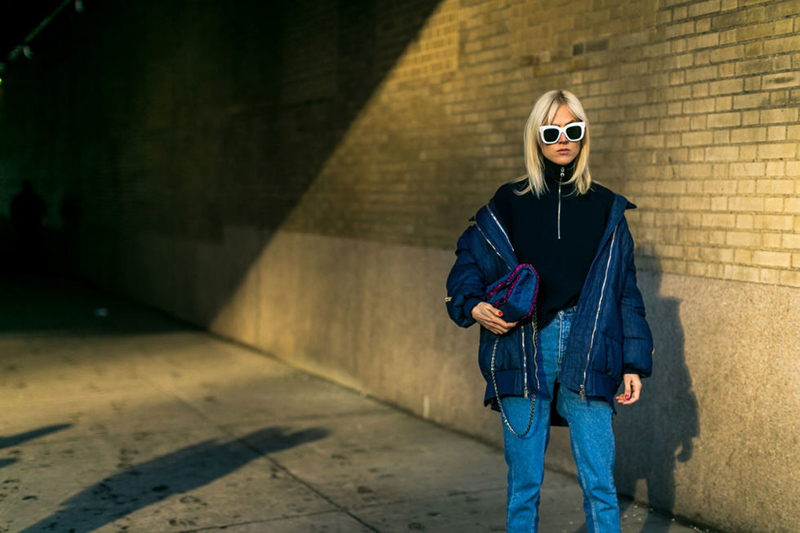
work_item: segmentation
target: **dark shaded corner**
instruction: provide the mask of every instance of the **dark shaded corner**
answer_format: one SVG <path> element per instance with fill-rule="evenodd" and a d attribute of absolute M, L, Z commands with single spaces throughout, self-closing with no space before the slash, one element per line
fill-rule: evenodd
<path fill-rule="evenodd" d="M 196 328 L 188 323 L 167 316 L 160 310 L 143 308 L 141 304 L 134 304 L 129 300 L 89 286 L 84 282 L 65 273 L 60 274 L 43 272 L 36 273 L 7 271 L 0 273 L 0 299 L 5 303 L 0 308 L 0 334 L 56 331 L 65 335 L 121 335 L 163 333 Z"/>
<path fill-rule="evenodd" d="M 248 2 L 91 2 L 79 16 L 60 17 L 34 40 L 35 56 L 7 65 L 0 109 L 0 162 L 12 171 L 4 187 L 13 187 L 29 175 L 36 178 L 35 188 L 47 204 L 43 232 L 35 242 L 49 271 L 73 273 L 97 287 L 169 309 L 174 316 L 192 316 L 193 323 L 206 323 L 224 305 L 268 242 L 306 194 L 356 118 L 436 9 L 441 0 L 411 0 L 393 5 L 367 0 Z M 198 244 L 225 254 L 225 230 L 232 227 L 258 229 L 258 239 L 224 260 L 226 277 L 219 294 L 197 297 L 174 288 L 202 286 L 203 265 L 186 261 L 175 243 Z M 335 215 L 331 221 L 308 222 L 316 227 L 347 234 Z M 10 222 L 0 220 L 0 238 L 11 239 Z M 205 307 L 197 312 L 194 299 L 203 299 Z"/>

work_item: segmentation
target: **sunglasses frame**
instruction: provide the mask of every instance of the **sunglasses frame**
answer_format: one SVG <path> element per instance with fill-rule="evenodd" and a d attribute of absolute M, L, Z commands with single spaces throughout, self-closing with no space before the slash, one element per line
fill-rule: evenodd
<path fill-rule="evenodd" d="M 567 124 L 563 128 L 556 125 L 544 125 L 539 128 L 539 136 L 542 143 L 546 145 L 550 145 L 558 143 L 560 141 L 562 134 L 563 134 L 569 142 L 580 142 L 585 136 L 585 122 L 581 121 L 582 122 L 575 122 Z M 570 127 L 580 127 L 580 136 L 576 139 L 571 139 L 567 134 L 566 130 Z M 554 129 L 558 131 L 558 135 L 554 141 L 549 142 L 545 140 L 544 135 L 546 130 L 551 130 Z"/>

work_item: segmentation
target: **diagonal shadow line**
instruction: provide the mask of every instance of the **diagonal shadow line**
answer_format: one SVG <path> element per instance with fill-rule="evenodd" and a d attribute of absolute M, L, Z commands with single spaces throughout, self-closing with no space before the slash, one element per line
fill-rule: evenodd
<path fill-rule="evenodd" d="M 2 458 L 4 459 L 0 459 L 0 468 L 1 468 L 17 463 L 19 460 L 15 458 Z"/>
<path fill-rule="evenodd" d="M 0 437 L 0 449 L 16 446 L 28 441 L 47 435 L 70 428 L 73 424 L 57 424 L 55 425 L 47 426 L 26 432 L 11 436 L 4 437 Z"/>
<path fill-rule="evenodd" d="M 329 430 L 321 428 L 313 428 L 289 433 L 285 427 L 269 427 L 228 442 L 207 440 L 137 465 L 111 476 L 63 501 L 64 508 L 26 528 L 20 533 L 32 533 L 44 531 L 68 531 L 72 533 L 89 533 L 143 508 L 177 494 L 184 494 L 217 480 L 243 467 L 253 460 L 267 454 L 287 449 L 327 437 Z"/>

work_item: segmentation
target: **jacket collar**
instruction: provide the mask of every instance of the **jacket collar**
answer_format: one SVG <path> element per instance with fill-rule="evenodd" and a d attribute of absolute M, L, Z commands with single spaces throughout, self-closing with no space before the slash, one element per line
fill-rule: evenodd
<path fill-rule="evenodd" d="M 615 193 L 615 197 L 609 215 L 607 224 L 602 238 L 598 247 L 598 250 L 602 248 L 609 239 L 623 218 L 626 210 L 631 209 L 635 209 L 638 207 L 622 195 Z"/>

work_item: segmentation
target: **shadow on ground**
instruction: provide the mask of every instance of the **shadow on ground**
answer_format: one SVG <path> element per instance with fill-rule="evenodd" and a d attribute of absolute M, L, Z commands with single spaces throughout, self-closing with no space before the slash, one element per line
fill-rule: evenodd
<path fill-rule="evenodd" d="M 59 424 L 52 425 L 6 437 L 0 437 L 0 450 L 11 448 L 32 440 L 72 427 L 72 424 Z M 18 462 L 19 458 L 14 457 L 0 459 L 0 469 Z"/>
<path fill-rule="evenodd" d="M 31 440 L 41 437 L 66 429 L 70 428 L 73 424 L 56 424 L 29 431 L 15 435 L 6 437 L 0 437 L 0 449 L 2 449 L 17 446 Z"/>
<path fill-rule="evenodd" d="M 45 531 L 68 531 L 72 533 L 88 533 L 143 508 L 177 494 L 183 494 L 208 484 L 233 472 L 261 456 L 325 438 L 329 433 L 327 429 L 315 428 L 290 433 L 283 427 L 271 427 L 254 432 L 243 437 L 226 442 L 207 440 L 155 459 L 134 466 L 107 478 L 71 497 L 61 504 L 66 507 L 20 532 L 31 533 Z"/>

